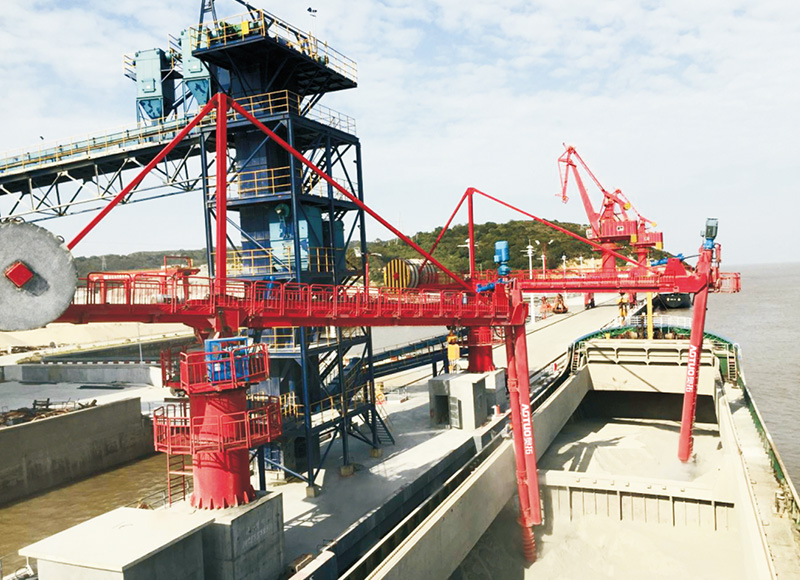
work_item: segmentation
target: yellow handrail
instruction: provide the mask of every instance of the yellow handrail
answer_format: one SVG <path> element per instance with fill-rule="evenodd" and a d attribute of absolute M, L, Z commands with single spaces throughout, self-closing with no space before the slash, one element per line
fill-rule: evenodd
<path fill-rule="evenodd" d="M 357 68 L 356 63 L 311 35 L 296 28 L 263 10 L 254 10 L 247 13 L 189 28 L 189 34 L 192 50 L 204 49 L 216 46 L 223 46 L 255 37 L 269 38 L 318 62 L 353 81 L 357 81 Z"/>
<path fill-rule="evenodd" d="M 229 276 L 262 276 L 295 271 L 294 250 L 290 244 L 279 250 L 271 248 L 238 250 L 229 250 L 227 260 Z M 330 247 L 311 247 L 302 259 L 304 263 L 303 269 L 319 272 L 333 272 L 335 249 Z"/>

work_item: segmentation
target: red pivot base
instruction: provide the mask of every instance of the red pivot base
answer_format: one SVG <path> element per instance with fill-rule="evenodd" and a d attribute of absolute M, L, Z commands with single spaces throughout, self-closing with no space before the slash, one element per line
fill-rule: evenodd
<path fill-rule="evenodd" d="M 211 498 L 207 497 L 198 497 L 197 493 L 192 493 L 190 500 L 192 507 L 199 509 L 222 509 L 247 504 L 255 498 L 255 493 L 252 489 L 248 492 L 242 492 L 238 494 L 231 494 L 224 497 L 215 496 Z"/>
<path fill-rule="evenodd" d="M 192 506 L 201 509 L 221 509 L 246 504 L 255 499 L 255 492 L 250 482 L 249 461 L 247 449 L 230 451 L 225 453 L 204 453 L 193 456 L 194 490 L 190 500 Z"/>

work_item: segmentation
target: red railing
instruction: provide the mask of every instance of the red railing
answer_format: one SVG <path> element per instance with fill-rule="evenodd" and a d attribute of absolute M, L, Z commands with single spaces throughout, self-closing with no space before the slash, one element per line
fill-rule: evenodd
<path fill-rule="evenodd" d="M 156 451 L 164 452 L 170 455 L 187 455 L 192 453 L 192 448 L 190 436 L 190 420 L 188 402 L 178 404 L 170 404 L 156 408 L 153 412 L 154 443 Z"/>
<path fill-rule="evenodd" d="M 104 273 L 91 275 L 80 283 L 72 305 L 61 318 L 61 322 L 80 322 L 129 320 L 160 321 L 207 324 L 209 318 L 218 316 L 222 310 L 236 311 L 238 318 L 231 318 L 233 325 L 249 319 L 249 323 L 267 326 L 287 326 L 358 325 L 381 326 L 400 324 L 443 324 L 460 323 L 467 326 L 501 325 L 510 323 L 511 312 L 505 287 L 499 284 L 494 292 L 476 293 L 456 288 L 422 288 L 408 289 L 300 284 L 227 279 L 224 293 L 218 293 L 213 279 L 194 276 Z M 509 277 L 522 291 L 537 292 L 698 292 L 704 281 L 692 273 L 677 275 L 673 272 L 627 271 L 607 272 L 603 271 L 553 270 L 545 272 L 513 271 Z M 476 283 L 496 280 L 496 272 L 484 271 L 476 276 Z M 734 291 L 738 280 L 723 277 L 722 283 Z"/>
<path fill-rule="evenodd" d="M 507 278 L 515 280 L 524 291 L 612 291 L 635 291 L 640 290 L 677 291 L 680 283 L 677 277 L 671 274 L 655 273 L 646 271 L 636 272 L 622 270 L 615 272 L 609 272 L 601 270 L 584 270 L 572 269 L 535 270 L 513 270 Z M 476 277 L 485 282 L 495 281 L 497 277 L 496 271 L 489 270 L 480 272 Z"/>
<path fill-rule="evenodd" d="M 267 345 L 262 343 L 213 352 L 194 352 L 181 354 L 180 369 L 180 387 L 190 394 L 198 394 L 245 387 L 250 384 L 265 380 L 268 376 L 269 364 Z"/>
<path fill-rule="evenodd" d="M 499 299 L 491 294 L 475 294 L 460 290 L 371 288 L 267 282 L 255 282 L 227 279 L 225 295 L 216 294 L 213 279 L 193 276 L 187 277 L 105 273 L 92 275 L 80 282 L 72 305 L 80 308 L 82 321 L 90 321 L 92 312 L 112 313 L 119 316 L 138 311 L 142 305 L 169 315 L 187 314 L 212 316 L 221 308 L 236 308 L 247 316 L 311 318 L 332 321 L 339 318 L 490 317 L 501 319 L 509 316 L 510 308 L 504 293 Z"/>
<path fill-rule="evenodd" d="M 715 290 L 722 293 L 737 293 L 741 291 L 741 273 L 736 273 L 720 272 L 715 284 Z"/>
<path fill-rule="evenodd" d="M 173 455 L 220 452 L 241 449 L 250 449 L 275 440 L 282 435 L 282 423 L 279 398 L 270 396 L 264 405 L 247 411 L 215 416 L 190 417 L 187 404 L 172 404 L 157 408 L 153 414 L 155 450 Z"/>

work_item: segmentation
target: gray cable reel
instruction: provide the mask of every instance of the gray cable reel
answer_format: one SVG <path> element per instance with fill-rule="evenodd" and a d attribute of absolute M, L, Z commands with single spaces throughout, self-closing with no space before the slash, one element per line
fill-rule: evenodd
<path fill-rule="evenodd" d="M 0 331 L 16 331 L 40 328 L 61 316 L 73 299 L 77 286 L 77 272 L 72 255 L 62 240 L 44 228 L 28 223 L 6 222 L 0 224 Z"/>

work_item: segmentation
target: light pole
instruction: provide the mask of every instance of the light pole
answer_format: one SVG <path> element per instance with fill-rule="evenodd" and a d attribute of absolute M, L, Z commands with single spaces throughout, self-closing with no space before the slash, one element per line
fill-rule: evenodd
<path fill-rule="evenodd" d="M 465 244 L 458 245 L 457 247 L 462 248 L 468 248 L 468 260 L 469 266 L 471 269 L 473 262 L 472 247 L 470 246 L 470 242 L 469 238 L 465 239 Z M 479 243 L 477 242 L 474 243 L 476 249 Z"/>
<path fill-rule="evenodd" d="M 312 20 L 312 28 L 311 33 L 313 37 L 316 37 L 316 24 L 317 10 L 311 7 L 307 7 L 307 11 Z"/>
<path fill-rule="evenodd" d="M 564 254 L 562 254 L 562 259 L 563 273 L 565 277 L 566 275 L 566 255 Z"/>
<path fill-rule="evenodd" d="M 542 250 L 542 256 L 541 254 L 542 262 L 542 271 L 543 275 L 546 274 L 546 247 L 553 243 L 554 241 L 552 238 L 547 244 L 543 244 L 538 240 L 534 240 L 537 246 L 541 246 Z"/>
<path fill-rule="evenodd" d="M 529 244 L 527 245 L 525 250 L 522 250 L 522 253 L 526 254 L 528 258 L 529 266 L 529 278 L 532 279 L 533 277 L 533 266 L 534 246 L 532 246 L 529 239 Z"/>
<path fill-rule="evenodd" d="M 311 36 L 312 40 L 309 47 L 309 51 L 311 52 L 311 55 L 316 57 L 317 53 L 317 41 L 316 28 L 317 10 L 311 7 L 307 7 L 307 11 L 312 20 L 312 25 Z"/>
<path fill-rule="evenodd" d="M 580 269 L 581 275 L 583 272 L 583 259 L 582 254 L 580 257 L 579 255 Z"/>

